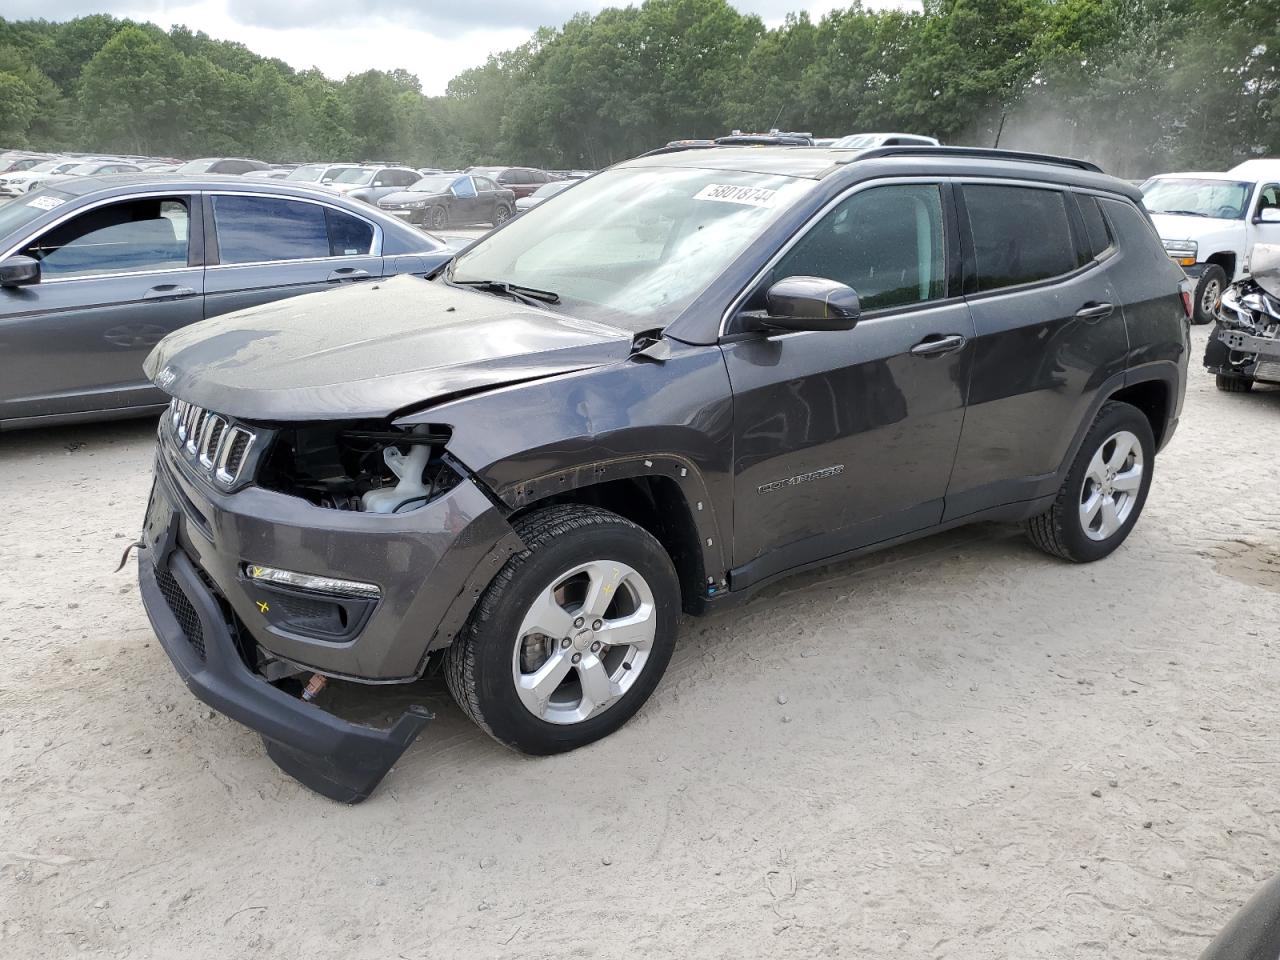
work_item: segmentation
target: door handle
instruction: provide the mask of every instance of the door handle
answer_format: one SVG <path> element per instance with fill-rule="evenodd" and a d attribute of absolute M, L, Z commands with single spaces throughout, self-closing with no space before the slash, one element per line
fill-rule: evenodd
<path fill-rule="evenodd" d="M 185 298 L 197 295 L 197 291 L 193 288 L 174 284 L 163 284 L 148 289 L 143 295 L 142 300 L 168 300 Z"/>
<path fill-rule="evenodd" d="M 953 352 L 962 348 L 967 342 L 966 338 L 960 334 L 944 335 L 935 334 L 927 337 L 919 343 L 910 348 L 910 353 L 914 356 L 926 357 L 937 356 Z"/>
<path fill-rule="evenodd" d="M 327 277 L 328 282 L 338 282 L 354 280 L 367 279 L 371 277 L 369 271 L 360 268 L 348 267 L 334 269 Z"/>
<path fill-rule="evenodd" d="M 1090 301 L 1076 311 L 1075 316 L 1084 319 L 1101 319 L 1110 316 L 1114 310 L 1113 304 L 1105 302 Z"/>

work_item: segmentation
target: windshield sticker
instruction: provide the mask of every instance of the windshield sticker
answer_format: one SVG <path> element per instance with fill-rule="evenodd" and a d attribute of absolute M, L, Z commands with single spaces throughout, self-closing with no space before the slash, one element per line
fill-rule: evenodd
<path fill-rule="evenodd" d="M 770 189 L 717 184 L 709 184 L 694 195 L 694 200 L 705 200 L 740 204 L 761 207 L 771 206 L 777 191 Z"/>
<path fill-rule="evenodd" d="M 51 196 L 41 196 L 30 200 L 27 205 L 33 207 L 45 210 L 51 210 L 65 203 L 63 199 Z"/>

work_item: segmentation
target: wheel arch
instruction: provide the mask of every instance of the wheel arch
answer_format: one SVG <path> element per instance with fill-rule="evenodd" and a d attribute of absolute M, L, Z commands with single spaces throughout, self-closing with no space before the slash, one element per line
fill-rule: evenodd
<path fill-rule="evenodd" d="M 1235 276 L 1235 272 L 1237 263 L 1237 254 L 1233 251 L 1218 251 L 1205 258 L 1204 263 L 1220 266 L 1224 271 L 1229 284 Z"/>
<path fill-rule="evenodd" d="M 706 601 L 724 591 L 727 555 L 721 542 L 713 504 L 699 470 L 691 463 L 675 455 L 666 454 L 589 463 L 521 482 L 497 494 L 503 501 L 513 507 L 511 521 L 539 509 L 556 504 L 583 504 L 607 509 L 637 524 L 657 539 L 672 559 L 680 581 L 683 609 L 694 614 L 704 611 Z"/>

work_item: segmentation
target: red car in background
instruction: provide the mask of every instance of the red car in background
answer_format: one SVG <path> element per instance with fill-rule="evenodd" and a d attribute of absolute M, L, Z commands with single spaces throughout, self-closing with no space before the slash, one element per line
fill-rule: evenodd
<path fill-rule="evenodd" d="M 509 167 L 493 166 L 489 167 L 471 166 L 465 172 L 471 174 L 489 178 L 497 183 L 500 187 L 514 191 L 516 199 L 527 197 L 542 186 L 559 178 L 543 170 L 525 167 Z"/>

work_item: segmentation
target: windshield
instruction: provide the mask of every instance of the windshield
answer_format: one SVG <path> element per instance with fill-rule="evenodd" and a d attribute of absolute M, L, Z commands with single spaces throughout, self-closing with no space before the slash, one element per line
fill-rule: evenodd
<path fill-rule="evenodd" d="M 218 160 L 215 158 L 200 159 L 193 160 L 183 164 L 177 168 L 176 172 L 182 174 L 198 174 L 207 172 Z"/>
<path fill-rule="evenodd" d="M 619 168 L 580 183 L 556 203 L 537 205 L 499 232 L 479 242 L 456 260 L 449 278 L 457 282 L 489 280 L 554 292 L 560 296 L 560 308 L 573 316 L 610 323 L 637 331 L 665 326 L 689 305 L 769 224 L 815 185 L 814 181 L 777 175 L 691 168 Z"/>
<path fill-rule="evenodd" d="M 505 172 L 506 168 L 494 167 L 470 167 L 466 172 L 470 174 L 482 176 L 492 179 L 497 180 L 500 175 Z"/>
<path fill-rule="evenodd" d="M 51 210 L 72 199 L 72 195 L 49 188 L 32 191 L 21 198 L 0 206 L 0 238 L 5 238 Z"/>
<path fill-rule="evenodd" d="M 416 182 L 407 189 L 411 192 L 439 193 L 446 190 L 459 178 L 452 176 L 426 176 Z"/>
<path fill-rule="evenodd" d="M 29 168 L 26 172 L 31 173 L 37 173 L 54 171 L 69 162 L 64 160 L 50 160 L 35 165 Z"/>
<path fill-rule="evenodd" d="M 1252 184 L 1245 182 L 1200 178 L 1159 178 L 1147 182 L 1143 187 L 1144 202 L 1149 212 L 1227 219 L 1239 219 L 1243 217 Z"/>
<path fill-rule="evenodd" d="M 531 196 L 542 198 L 548 197 L 557 193 L 571 185 L 570 182 L 561 181 L 548 183 L 538 188 Z"/>
<path fill-rule="evenodd" d="M 342 171 L 332 178 L 332 182 L 336 183 L 353 184 L 367 184 L 374 178 L 375 170 L 360 168 L 349 168 Z"/>
<path fill-rule="evenodd" d="M 865 134 L 861 135 L 852 135 L 836 140 L 832 147 L 841 148 L 862 148 L 876 146 L 879 140 L 879 136 L 874 134 Z"/>
<path fill-rule="evenodd" d="M 327 164 L 306 164 L 296 168 L 285 177 L 286 180 L 293 181 L 315 182 L 320 180 L 324 174 L 329 168 Z"/>
<path fill-rule="evenodd" d="M 73 167 L 66 172 L 70 175 L 81 176 L 85 176 L 93 174 L 97 172 L 103 164 L 100 162 L 89 162 Z"/>

